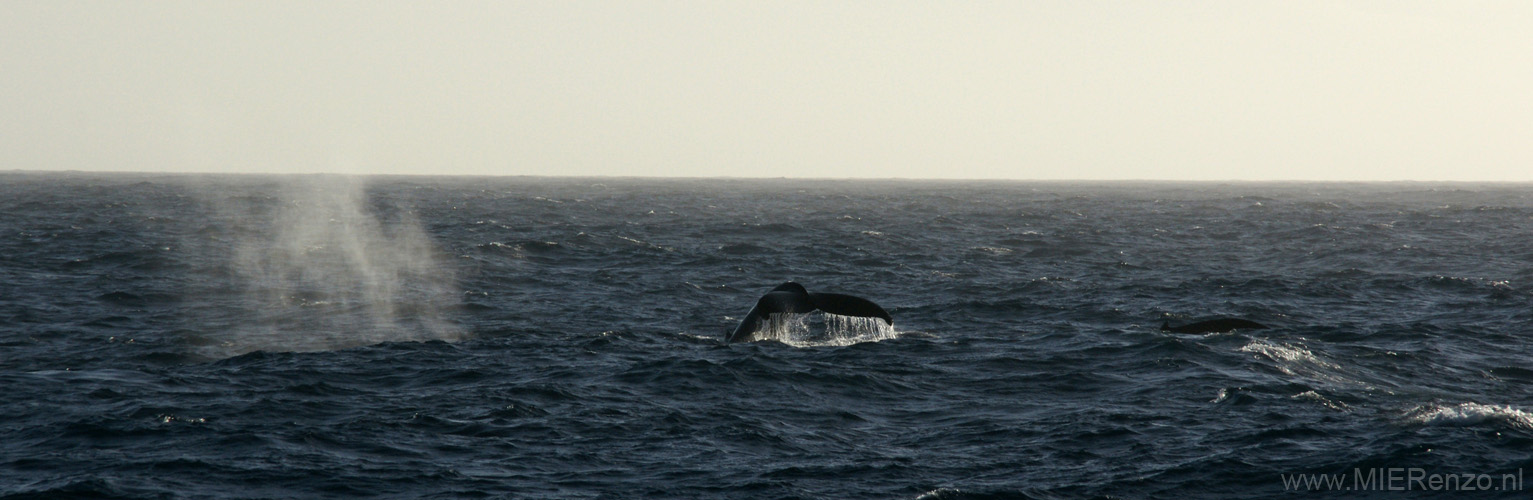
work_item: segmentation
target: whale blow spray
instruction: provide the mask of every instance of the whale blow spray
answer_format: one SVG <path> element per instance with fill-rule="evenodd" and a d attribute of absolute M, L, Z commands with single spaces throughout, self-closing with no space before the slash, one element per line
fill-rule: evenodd
<path fill-rule="evenodd" d="M 218 347 L 229 355 L 259 350 L 278 351 L 311 351 L 337 349 L 393 341 L 457 340 L 462 332 L 442 315 L 458 303 L 454 274 L 437 259 L 436 248 L 413 213 L 402 209 L 383 211 L 369 205 L 362 181 L 356 178 L 335 176 L 306 176 L 292 179 L 266 210 L 235 209 L 235 223 L 243 229 L 235 239 L 228 265 L 247 318 L 219 338 Z"/>

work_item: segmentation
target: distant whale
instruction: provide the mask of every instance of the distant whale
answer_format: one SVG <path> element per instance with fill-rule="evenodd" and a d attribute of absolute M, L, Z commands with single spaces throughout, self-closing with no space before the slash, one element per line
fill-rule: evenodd
<path fill-rule="evenodd" d="M 887 311 L 869 300 L 849 295 L 830 293 L 809 293 L 803 286 L 793 282 L 787 282 L 776 287 L 760 298 L 754 306 L 727 339 L 729 343 L 761 340 L 757 335 L 769 320 L 772 314 L 783 313 L 808 313 L 818 310 L 835 315 L 878 318 L 892 325 L 892 318 Z"/>
<path fill-rule="evenodd" d="M 1176 333 L 1201 334 L 1208 333 L 1223 333 L 1238 329 L 1268 329 L 1268 326 L 1248 320 L 1236 318 L 1222 318 L 1196 322 L 1175 327 L 1170 326 L 1169 321 L 1163 323 L 1161 330 Z"/>

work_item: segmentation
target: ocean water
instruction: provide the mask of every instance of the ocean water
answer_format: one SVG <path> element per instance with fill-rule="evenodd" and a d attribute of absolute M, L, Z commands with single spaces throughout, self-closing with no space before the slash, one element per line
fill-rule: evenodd
<path fill-rule="evenodd" d="M 1533 186 L 1483 184 L 1084 183 L 50 174 L 0 174 L 0 497 L 164 499 L 325 498 L 729 498 L 735 499 L 1268 498 L 1287 494 L 1297 474 L 1339 474 L 1364 497 L 1528 497 L 1519 479 L 1533 457 Z M 835 317 L 797 317 L 800 335 L 781 342 L 726 344 L 723 338 L 764 292 L 789 279 L 816 291 L 854 294 L 879 303 L 896 318 L 892 330 Z M 1273 328 L 1204 335 L 1162 333 L 1158 326 L 1217 317 L 1245 317 Z M 1447 491 L 1385 475 L 1460 475 L 1492 491 Z"/>

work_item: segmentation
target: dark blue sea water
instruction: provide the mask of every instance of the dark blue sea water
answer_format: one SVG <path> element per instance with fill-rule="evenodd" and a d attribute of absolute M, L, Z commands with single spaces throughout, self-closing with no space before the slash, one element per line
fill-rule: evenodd
<path fill-rule="evenodd" d="M 1495 491 L 1425 491 L 1427 481 L 1362 484 L 1368 497 L 1527 497 L 1504 477 L 1533 465 L 1533 186 L 1456 184 L 1241 184 L 196 176 L 3 173 L 0 180 L 0 490 L 2 498 L 729 498 L 733 499 L 1284 498 L 1289 474 L 1384 474 L 1485 475 Z M 726 344 L 724 337 L 764 292 L 786 280 L 876 301 L 895 317 L 895 338 L 861 342 L 828 330 L 800 341 Z M 1245 317 L 1273 328 L 1206 335 L 1162 333 L 1158 326 L 1214 317 Z"/>

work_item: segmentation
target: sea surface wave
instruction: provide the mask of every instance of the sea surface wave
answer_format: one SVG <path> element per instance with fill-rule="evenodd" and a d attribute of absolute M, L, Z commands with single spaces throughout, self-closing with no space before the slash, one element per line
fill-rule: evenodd
<path fill-rule="evenodd" d="M 1488 184 L 1089 183 L 55 174 L 0 172 L 0 498 L 921 498 L 1271 498 L 1289 489 L 1282 476 L 1416 467 L 1432 473 L 1501 475 L 1533 468 L 1533 186 Z M 854 294 L 878 302 L 896 319 L 890 330 L 836 317 L 809 316 L 782 342 L 727 344 L 723 339 L 762 293 L 789 279 L 816 291 Z M 1161 332 L 1160 324 L 1239 316 L 1273 328 L 1202 335 Z M 1476 492 L 1521 499 L 1526 490 Z"/>

